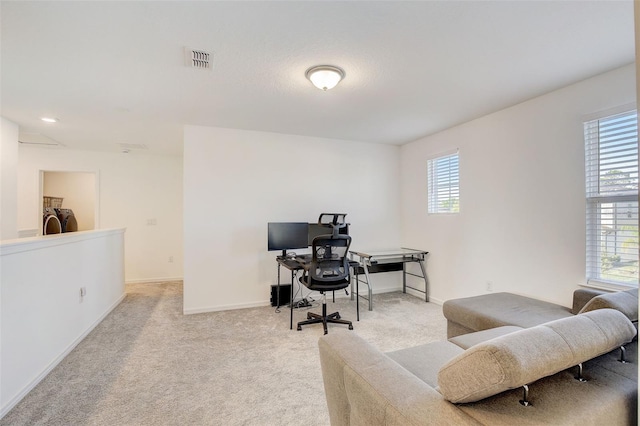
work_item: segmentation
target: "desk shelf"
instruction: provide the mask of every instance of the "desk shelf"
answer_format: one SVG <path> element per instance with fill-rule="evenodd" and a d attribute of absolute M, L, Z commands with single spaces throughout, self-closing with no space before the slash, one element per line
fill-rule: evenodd
<path fill-rule="evenodd" d="M 398 262 L 388 263 L 376 263 L 368 266 L 368 273 L 378 273 L 399 271 L 403 271 L 403 267 L 402 260 Z M 358 274 L 364 274 L 365 272 L 364 266 L 358 265 Z"/>

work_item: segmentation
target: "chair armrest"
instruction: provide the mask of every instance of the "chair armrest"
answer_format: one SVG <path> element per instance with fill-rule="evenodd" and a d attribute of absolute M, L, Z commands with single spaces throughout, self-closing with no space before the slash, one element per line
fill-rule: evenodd
<path fill-rule="evenodd" d="M 351 425 L 393 425 L 478 424 L 475 420 L 444 399 L 440 393 L 361 338 L 353 332 L 336 333 L 322 336 L 319 342 L 321 365 L 327 402 L 332 426 Z"/>
<path fill-rule="evenodd" d="M 600 290 L 589 288 L 581 288 L 574 291 L 573 296 L 572 314 L 578 314 L 587 303 L 593 298 L 599 295 L 607 293 L 607 292 Z"/>
<path fill-rule="evenodd" d="M 297 260 L 297 261 L 301 267 L 302 267 L 305 272 L 305 273 L 309 271 L 311 267 L 311 262 L 301 261 L 303 260 Z"/>

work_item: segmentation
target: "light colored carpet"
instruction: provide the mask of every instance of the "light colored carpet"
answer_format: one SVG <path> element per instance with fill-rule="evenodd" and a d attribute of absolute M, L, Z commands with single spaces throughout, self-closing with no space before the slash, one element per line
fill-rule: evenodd
<path fill-rule="evenodd" d="M 316 341 L 323 333 L 321 324 L 303 327 L 302 331 L 296 331 L 295 322 L 306 318 L 306 309 L 294 310 L 294 329 L 289 331 L 289 309 L 284 307 L 279 314 L 271 307 L 265 307 L 183 316 L 182 311 L 182 282 L 127 285 L 127 296 L 43 381 L 0 421 L 4 425 L 329 425 Z M 400 292 L 374 295 L 374 311 L 368 312 L 365 300 L 361 300 L 360 322 L 356 322 L 355 302 L 343 297 L 328 303 L 329 312 L 340 311 L 343 318 L 353 320 L 354 331 L 384 351 L 389 351 L 446 338 L 446 323 L 439 306 Z M 346 326 L 329 324 L 329 333 L 338 329 L 346 330 Z M 310 310 L 320 313 L 321 309 L 317 301 Z"/>

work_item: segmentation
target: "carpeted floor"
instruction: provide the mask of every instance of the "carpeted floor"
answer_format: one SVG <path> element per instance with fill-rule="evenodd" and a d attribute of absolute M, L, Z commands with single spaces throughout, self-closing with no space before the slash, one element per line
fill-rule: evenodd
<path fill-rule="evenodd" d="M 182 282 L 128 285 L 125 300 L 77 346 L 43 381 L 0 421 L 1 425 L 328 425 L 329 421 L 324 394 L 316 340 L 323 334 L 321 325 L 308 326 L 296 332 L 295 322 L 306 318 L 306 309 L 294 310 L 294 329 L 289 331 L 289 309 L 276 313 L 274 308 L 266 307 L 183 316 L 182 311 Z M 354 320 L 354 331 L 384 351 L 389 351 L 446 338 L 446 325 L 440 306 L 398 292 L 374 295 L 374 311 L 366 311 L 366 301 L 361 301 L 360 322 L 356 322 L 355 302 L 343 297 L 327 304 L 330 312 L 339 310 L 343 318 Z M 346 330 L 346 326 L 330 324 L 329 333 Z M 320 312 L 317 301 L 311 311 Z"/>

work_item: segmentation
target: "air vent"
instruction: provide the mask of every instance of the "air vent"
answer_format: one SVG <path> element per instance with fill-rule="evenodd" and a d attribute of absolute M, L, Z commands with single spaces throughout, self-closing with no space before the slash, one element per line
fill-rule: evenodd
<path fill-rule="evenodd" d="M 146 145 L 142 144 L 121 143 L 120 143 L 117 144 L 124 153 L 124 151 L 128 152 L 132 150 L 145 150 L 149 148 Z"/>
<path fill-rule="evenodd" d="M 42 134 L 33 132 L 19 132 L 18 141 L 20 144 L 31 145 L 36 145 L 52 147 L 64 146 L 59 142 Z"/>
<path fill-rule="evenodd" d="M 186 66 L 193 68 L 200 69 L 212 69 L 213 54 L 202 50 L 187 48 L 185 48 L 185 52 Z"/>

